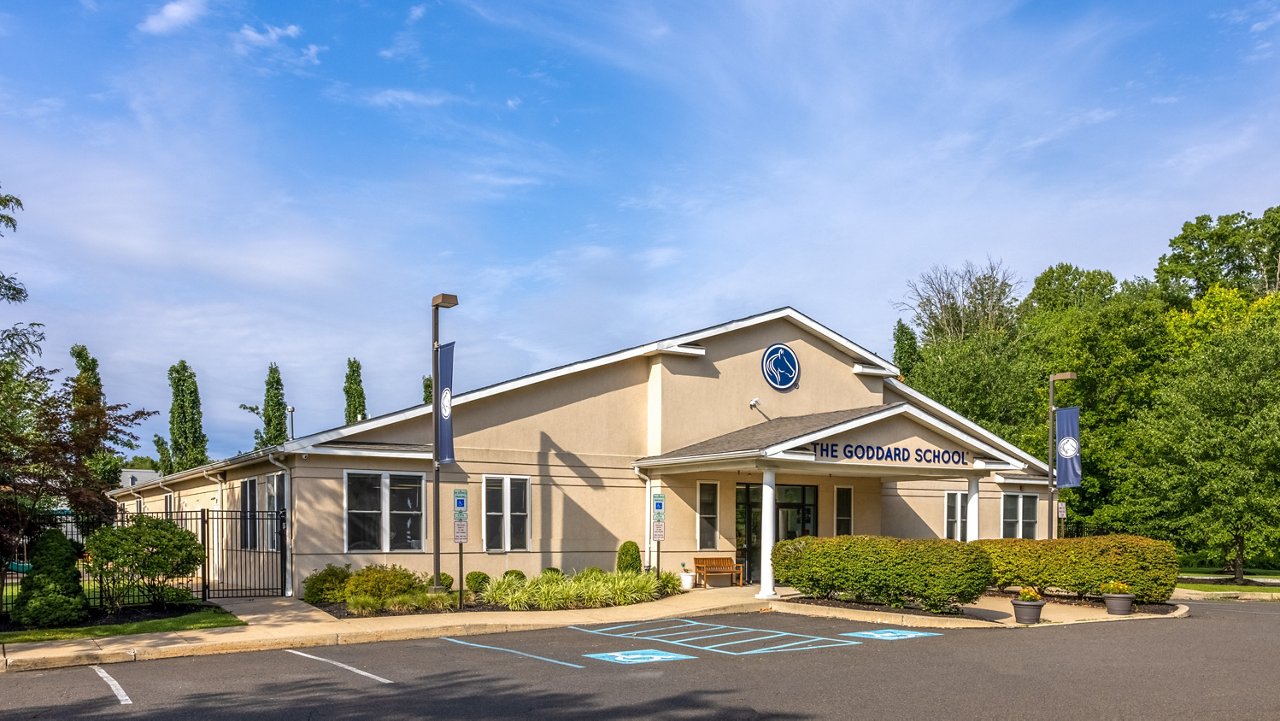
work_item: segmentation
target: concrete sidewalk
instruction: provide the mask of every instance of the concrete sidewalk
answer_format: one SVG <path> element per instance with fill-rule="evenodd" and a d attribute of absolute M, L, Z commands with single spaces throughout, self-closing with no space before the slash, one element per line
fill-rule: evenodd
<path fill-rule="evenodd" d="M 1015 626 L 1008 599 L 986 596 L 966 608 L 966 617 L 933 617 L 755 599 L 753 587 L 702 589 L 644 604 L 597 609 L 513 612 L 475 612 L 337 619 L 295 598 L 226 599 L 219 604 L 246 622 L 246 626 L 50 642 L 4 644 L 1 671 L 24 671 L 73 666 L 263 650 L 471 635 L 666 618 L 771 611 L 903 626 L 939 628 L 998 628 Z M 1042 626 L 1097 621 L 1171 617 L 1138 614 L 1126 617 L 1107 616 L 1102 608 L 1051 603 L 1044 608 Z M 789 589 L 778 589 L 783 599 L 797 595 Z"/>

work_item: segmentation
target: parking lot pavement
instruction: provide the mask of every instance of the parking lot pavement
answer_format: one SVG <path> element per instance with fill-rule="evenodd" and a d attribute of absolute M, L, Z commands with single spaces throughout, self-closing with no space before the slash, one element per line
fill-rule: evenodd
<path fill-rule="evenodd" d="M 315 648 L 120 664 L 104 667 L 132 701 L 126 705 L 91 667 L 0 675 L 0 713 L 2 717 L 252 719 L 332 718 L 551 719 L 853 719 L 858 718 L 1043 719 L 1116 718 L 1274 719 L 1279 716 L 1273 690 L 1280 684 L 1280 665 L 1273 663 L 1274 639 L 1280 636 L 1280 608 L 1238 604 L 1197 604 L 1192 617 L 1165 623 L 1113 623 L 1038 629 L 947 630 L 928 636 L 872 624 L 767 613 L 628 624 L 608 624 L 530 632 Z"/>

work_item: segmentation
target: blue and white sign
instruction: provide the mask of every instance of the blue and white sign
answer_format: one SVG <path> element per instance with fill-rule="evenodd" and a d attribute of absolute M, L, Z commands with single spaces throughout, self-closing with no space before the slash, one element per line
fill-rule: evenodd
<path fill-rule="evenodd" d="M 584 654 L 584 657 L 620 664 L 629 665 L 668 661 L 696 659 L 697 657 L 660 650 L 648 649 L 592 654 Z"/>
<path fill-rule="evenodd" d="M 942 634 L 927 632 L 910 630 L 894 629 L 881 629 L 877 630 L 839 634 L 843 636 L 877 640 L 899 640 L 922 637 L 939 636 Z"/>
<path fill-rule="evenodd" d="M 454 443 L 452 417 L 452 394 L 454 343 L 452 342 L 439 346 L 440 377 L 435 391 L 439 393 L 440 407 L 440 419 L 433 419 L 433 425 L 436 429 L 433 452 L 437 461 L 442 464 L 454 462 Z"/>
<path fill-rule="evenodd" d="M 777 390 L 784 391 L 793 387 L 799 379 L 800 366 L 798 359 L 794 351 L 784 344 L 778 343 L 767 348 L 762 357 L 761 366 L 763 376 L 769 385 Z"/>
<path fill-rule="evenodd" d="M 1055 423 L 1057 434 L 1056 444 L 1057 454 L 1056 463 L 1057 479 L 1056 488 L 1080 487 L 1082 480 L 1082 464 L 1080 456 L 1080 418 L 1080 407 L 1067 407 L 1055 409 Z"/>

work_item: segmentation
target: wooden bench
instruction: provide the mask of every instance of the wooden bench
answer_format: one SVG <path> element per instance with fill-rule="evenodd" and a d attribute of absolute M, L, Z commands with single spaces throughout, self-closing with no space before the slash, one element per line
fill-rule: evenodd
<path fill-rule="evenodd" d="M 736 575 L 738 587 L 743 586 L 743 565 L 732 558 L 722 557 L 694 557 L 695 582 L 700 582 L 703 588 L 707 588 L 708 575 L 729 575 L 731 584 Z"/>

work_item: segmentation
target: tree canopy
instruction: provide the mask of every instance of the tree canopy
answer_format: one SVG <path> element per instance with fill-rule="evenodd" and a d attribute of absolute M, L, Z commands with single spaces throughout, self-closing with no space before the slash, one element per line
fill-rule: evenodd
<path fill-rule="evenodd" d="M 348 425 L 359 421 L 367 417 L 366 400 L 362 378 L 362 369 L 360 361 L 355 358 L 348 358 L 347 365 L 347 371 L 344 382 L 343 389 L 345 400 L 344 422 Z"/>
<path fill-rule="evenodd" d="M 169 417 L 170 437 L 167 441 L 157 434 L 153 439 L 158 456 L 158 464 L 162 474 L 167 475 L 203 465 L 209 462 L 207 447 L 208 441 L 203 429 L 203 417 L 198 386 L 195 372 L 183 359 L 169 368 L 168 375 L 172 398 Z"/>

